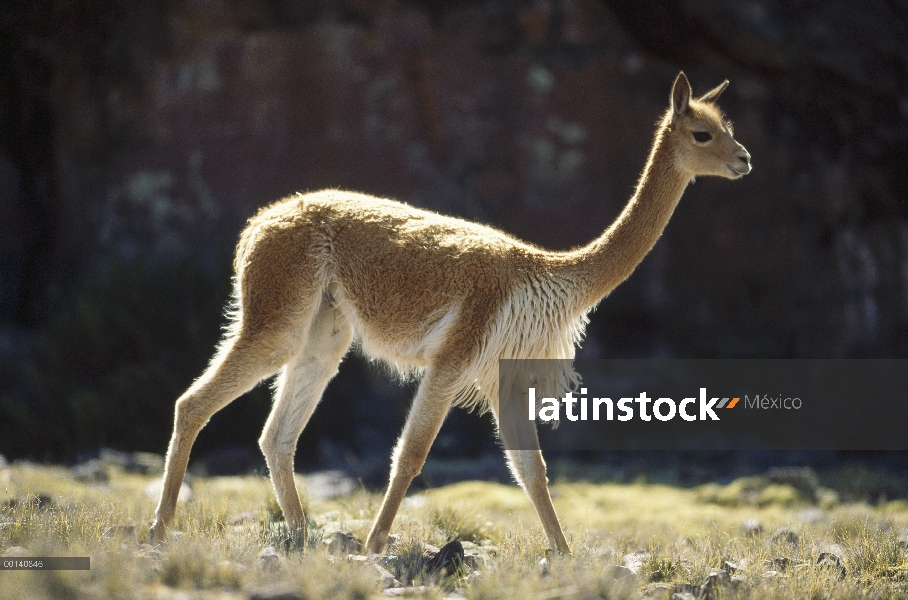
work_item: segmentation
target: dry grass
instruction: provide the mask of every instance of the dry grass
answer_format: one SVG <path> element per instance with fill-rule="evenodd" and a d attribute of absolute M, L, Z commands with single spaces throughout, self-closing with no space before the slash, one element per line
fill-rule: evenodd
<path fill-rule="evenodd" d="M 737 588 L 723 588 L 721 598 L 903 598 L 908 596 L 908 551 L 900 536 L 908 524 L 908 503 L 898 501 L 877 503 L 841 502 L 829 491 L 809 500 L 788 486 L 749 480 L 690 489 L 643 483 L 627 484 L 564 482 L 553 485 L 554 500 L 575 554 L 571 557 L 547 556 L 545 539 L 529 501 L 518 487 L 468 481 L 408 497 L 395 524 L 397 558 L 383 561 L 406 584 L 421 586 L 424 597 L 508 598 L 667 598 L 678 584 L 701 584 L 710 573 L 730 561 L 739 567 Z M 265 477 L 195 479 L 192 499 L 180 506 L 173 530 L 183 532 L 162 549 L 149 546 L 147 529 L 156 501 L 144 491 L 152 478 L 115 472 L 107 484 L 75 483 L 67 469 L 19 465 L 0 469 L 0 552 L 19 545 L 30 555 L 91 556 L 91 571 L 0 571 L 0 599 L 25 598 L 196 598 L 239 599 L 278 584 L 304 598 L 371 598 L 383 595 L 376 568 L 367 562 L 328 555 L 325 543 L 340 529 L 365 539 L 380 498 L 361 490 L 332 501 L 303 500 L 311 517 L 311 536 L 305 541 L 276 522 L 273 493 Z M 484 560 L 478 574 L 463 570 L 449 577 L 427 575 L 421 564 L 422 543 L 439 546 L 455 538 Z M 637 576 L 616 579 L 625 554 L 641 551 Z M 281 553 L 274 568 L 261 566 L 258 556 L 270 544 Z M 838 555 L 846 570 L 815 565 L 822 551 Z M 771 540 L 771 533 L 781 527 L 792 529 L 799 541 Z M 751 535 L 740 526 L 747 519 L 759 520 L 764 532 Z M 114 525 L 134 525 L 134 531 L 107 532 Z M 52 501 L 38 502 L 38 494 L 48 495 Z M 243 522 L 233 522 L 241 513 L 249 513 Z"/>

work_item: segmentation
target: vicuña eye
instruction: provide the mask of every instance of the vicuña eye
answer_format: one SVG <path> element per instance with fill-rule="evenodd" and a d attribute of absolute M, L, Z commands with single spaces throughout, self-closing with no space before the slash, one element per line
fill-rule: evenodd
<path fill-rule="evenodd" d="M 712 139 L 712 135 L 705 131 L 696 131 L 698 132 L 693 132 L 693 136 L 696 142 L 703 143 L 710 141 Z"/>

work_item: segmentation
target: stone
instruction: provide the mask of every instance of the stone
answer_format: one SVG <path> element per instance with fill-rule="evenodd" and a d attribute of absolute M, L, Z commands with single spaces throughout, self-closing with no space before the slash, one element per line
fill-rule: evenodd
<path fill-rule="evenodd" d="M 4 551 L 3 556 L 10 557 L 26 557 L 30 556 L 30 552 L 25 547 L 17 546 L 13 546 L 8 548 Z"/>
<path fill-rule="evenodd" d="M 695 597 L 699 597 L 701 591 L 701 587 L 697 585 L 686 583 L 682 583 L 680 584 L 676 584 L 674 588 L 674 593 L 681 594 L 689 594 Z"/>
<path fill-rule="evenodd" d="M 799 541 L 798 535 L 789 529 L 787 528 L 780 528 L 771 535 L 769 539 L 770 544 L 774 544 L 781 543 L 781 544 L 798 545 Z"/>
<path fill-rule="evenodd" d="M 159 500 L 163 487 L 163 479 L 159 478 L 148 483 L 144 489 L 146 496 L 156 501 Z M 185 481 L 181 484 L 178 496 L 178 503 L 183 503 L 191 499 L 193 495 L 192 491 L 189 485 Z"/>
<path fill-rule="evenodd" d="M 637 551 L 625 555 L 622 560 L 624 566 L 628 568 L 632 573 L 637 574 L 638 573 L 646 559 L 650 558 L 651 554 L 645 551 Z"/>
<path fill-rule="evenodd" d="M 815 472 L 809 467 L 773 467 L 766 472 L 766 476 L 771 482 L 776 483 L 790 485 L 803 494 L 808 500 L 813 501 L 816 499 L 816 493 L 819 486 L 819 481 Z"/>
<path fill-rule="evenodd" d="M 646 586 L 641 593 L 642 598 L 657 600 L 662 600 L 669 599 L 674 592 L 674 586 L 662 583 L 652 584 Z"/>
<path fill-rule="evenodd" d="M 147 452 L 135 452 L 130 455 L 124 467 L 125 472 L 147 475 L 162 475 L 164 471 L 165 461 L 165 457 L 159 454 Z"/>
<path fill-rule="evenodd" d="M 104 539 L 117 539 L 135 542 L 137 542 L 137 535 L 135 525 L 113 525 L 104 530 L 102 537 Z"/>
<path fill-rule="evenodd" d="M 613 579 L 619 579 L 632 578 L 636 579 L 636 573 L 626 566 L 622 565 L 613 565 L 605 569 L 607 576 Z"/>
<path fill-rule="evenodd" d="M 364 548 L 364 544 L 359 538 L 355 537 L 352 533 L 344 531 L 338 531 L 333 536 L 328 543 L 328 551 L 332 554 L 338 555 L 343 554 L 361 554 Z"/>
<path fill-rule="evenodd" d="M 257 521 L 259 517 L 257 513 L 252 511 L 248 511 L 246 512 L 240 513 L 229 518 L 227 524 L 232 526 L 241 525 L 248 523 L 253 523 Z"/>
<path fill-rule="evenodd" d="M 475 571 L 484 570 L 486 566 L 485 563 L 485 558 L 479 554 L 465 554 L 463 561 L 468 570 L 472 572 Z"/>
<path fill-rule="evenodd" d="M 109 475 L 107 470 L 107 466 L 102 460 L 96 459 L 92 459 L 72 467 L 71 471 L 73 478 L 77 481 L 87 483 L 105 483 L 109 481 Z"/>
<path fill-rule="evenodd" d="M 795 517 L 796 520 L 803 523 L 814 523 L 822 521 L 825 517 L 825 513 L 820 509 L 812 506 L 811 508 L 798 512 Z"/>
<path fill-rule="evenodd" d="M 727 571 L 722 570 L 712 572 L 706 577 L 700 588 L 699 600 L 717 600 L 722 597 L 722 589 L 731 588 L 732 584 L 730 575 Z"/>
<path fill-rule="evenodd" d="M 343 471 L 335 470 L 324 471 L 309 473 L 304 478 L 305 486 L 308 497 L 315 500 L 328 500 L 347 496 L 355 490 L 357 485 L 354 479 L 347 476 Z"/>
<path fill-rule="evenodd" d="M 430 558 L 426 565 L 426 571 L 431 574 L 439 573 L 448 576 L 456 574 L 462 568 L 464 561 L 464 552 L 463 547 L 458 540 L 454 540 L 441 547 L 435 555 Z"/>
<path fill-rule="evenodd" d="M 284 583 L 253 589 L 249 594 L 249 600 L 307 600 L 307 598 L 292 587 Z"/>
<path fill-rule="evenodd" d="M 766 560 L 766 565 L 772 570 L 780 572 L 786 571 L 791 566 L 799 565 L 799 561 L 795 561 L 787 557 L 776 557 L 767 561 Z"/>
<path fill-rule="evenodd" d="M 743 521 L 741 527 L 745 534 L 755 536 L 763 533 L 763 527 L 759 520 L 755 519 L 748 519 Z"/>
<path fill-rule="evenodd" d="M 271 571 L 279 569 L 282 566 L 284 559 L 277 551 L 274 547 L 268 546 L 261 551 L 257 559 L 257 566 L 261 569 L 267 571 Z"/>
<path fill-rule="evenodd" d="M 837 555 L 827 552 L 821 552 L 818 556 L 816 563 L 817 568 L 822 569 L 829 569 L 838 573 L 840 579 L 844 579 L 847 575 L 847 571 L 841 559 Z"/>
<path fill-rule="evenodd" d="M 382 593 L 382 597 L 402 597 L 406 596 L 421 597 L 425 596 L 431 588 L 424 586 L 411 586 L 409 587 L 397 587 L 385 589 Z"/>
<path fill-rule="evenodd" d="M 401 582 L 389 571 L 384 567 L 376 562 L 372 564 L 373 569 L 377 571 L 379 578 L 379 585 L 384 589 L 393 588 L 402 586 Z"/>

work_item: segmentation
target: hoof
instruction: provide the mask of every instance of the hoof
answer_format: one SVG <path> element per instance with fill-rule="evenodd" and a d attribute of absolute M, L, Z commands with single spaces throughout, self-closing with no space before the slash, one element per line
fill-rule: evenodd
<path fill-rule="evenodd" d="M 382 554 L 385 550 L 387 539 L 387 534 L 383 535 L 370 536 L 367 540 L 365 547 L 365 554 Z"/>
<path fill-rule="evenodd" d="M 161 523 L 155 523 L 150 529 L 150 539 L 152 544 L 154 545 L 166 543 L 167 539 L 166 530 L 165 526 Z"/>

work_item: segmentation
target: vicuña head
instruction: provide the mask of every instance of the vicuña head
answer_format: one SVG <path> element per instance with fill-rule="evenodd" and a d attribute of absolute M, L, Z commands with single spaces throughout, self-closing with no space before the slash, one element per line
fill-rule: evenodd
<path fill-rule="evenodd" d="M 751 157 L 744 147 L 734 139 L 731 124 L 714 103 L 728 85 L 728 79 L 699 98 L 693 98 L 690 85 L 683 71 L 676 78 L 671 95 L 671 106 L 662 123 L 666 143 L 670 144 L 675 163 L 680 170 L 692 176 L 711 175 L 736 179 L 751 172 Z"/>
<path fill-rule="evenodd" d="M 177 400 L 175 423 L 167 457 L 163 488 L 151 537 L 161 542 L 173 517 L 191 446 L 205 423 L 215 413 L 263 379 L 278 373 L 274 405 L 260 440 L 280 507 L 290 527 L 305 527 L 306 521 L 295 485 L 293 467 L 297 439 L 355 338 L 364 352 L 406 372 L 422 376 L 420 385 L 393 456 L 390 484 L 366 545 L 371 553 L 383 550 L 395 515 L 411 480 L 417 475 L 451 405 L 474 406 L 494 413 L 513 474 L 533 502 L 552 547 L 569 552 L 547 488 L 546 470 L 532 422 L 501 424 L 498 397 L 498 361 L 503 358 L 573 358 L 592 308 L 632 272 L 659 238 L 689 181 L 698 174 L 737 178 L 751 171 L 750 156 L 733 138 L 730 126 L 714 103 L 727 81 L 696 100 L 683 73 L 674 81 L 670 107 L 661 123 L 635 193 L 619 217 L 599 237 L 582 247 L 566 252 L 552 252 L 519 241 L 498 230 L 367 195 L 333 190 L 293 196 L 265 208 L 250 220 L 237 245 L 233 322 L 205 373 Z M 536 448 L 514 444 L 529 437 Z"/>

